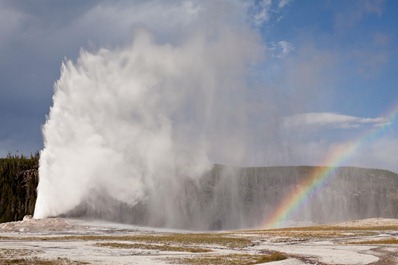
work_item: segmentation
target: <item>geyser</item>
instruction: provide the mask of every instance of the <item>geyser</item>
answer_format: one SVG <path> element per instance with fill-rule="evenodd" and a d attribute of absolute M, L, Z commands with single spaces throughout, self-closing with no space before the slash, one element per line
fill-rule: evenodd
<path fill-rule="evenodd" d="M 81 209 L 98 217 L 105 216 L 109 219 L 134 221 L 140 208 L 148 225 L 184 228 L 208 228 L 214 222 L 195 200 L 190 189 L 195 189 L 203 175 L 211 170 L 213 160 L 221 157 L 231 162 L 239 161 L 243 153 L 243 134 L 245 119 L 244 96 L 247 79 L 247 71 L 262 55 L 262 48 L 258 36 L 243 21 L 233 20 L 229 16 L 215 18 L 203 11 L 176 43 L 162 42 L 147 29 L 141 27 L 134 30 L 134 39 L 131 45 L 112 49 L 101 49 L 95 52 L 82 51 L 76 63 L 66 59 L 62 66 L 60 79 L 56 83 L 52 106 L 43 131 L 45 144 L 40 159 L 38 195 L 34 218 L 42 218 L 75 212 Z M 234 197 L 234 192 L 223 188 L 229 195 Z"/>

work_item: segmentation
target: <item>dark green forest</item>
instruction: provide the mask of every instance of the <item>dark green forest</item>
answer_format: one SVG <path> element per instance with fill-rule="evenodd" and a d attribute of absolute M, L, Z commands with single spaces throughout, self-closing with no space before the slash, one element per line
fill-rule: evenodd
<path fill-rule="evenodd" d="M 25 215 L 33 215 L 36 199 L 36 190 L 38 183 L 38 173 L 39 153 L 28 157 L 23 155 L 13 155 L 9 154 L 6 158 L 0 158 L 0 223 L 19 220 L 22 220 Z"/>

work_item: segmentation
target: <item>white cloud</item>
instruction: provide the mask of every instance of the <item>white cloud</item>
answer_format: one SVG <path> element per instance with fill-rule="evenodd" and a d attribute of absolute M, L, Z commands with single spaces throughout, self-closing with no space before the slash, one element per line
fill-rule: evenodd
<path fill-rule="evenodd" d="M 327 112 L 323 112 L 319 113 L 305 113 L 297 114 L 290 116 L 284 118 L 283 122 L 283 126 L 287 128 L 296 127 L 320 127 L 341 128 L 346 129 L 353 128 L 357 128 L 363 126 L 380 126 L 384 125 L 389 122 L 387 119 L 382 117 L 372 118 L 368 118 L 358 117 Z"/>
<path fill-rule="evenodd" d="M 255 27 L 260 27 L 272 19 L 273 15 L 281 13 L 281 9 L 285 8 L 292 0 L 264 0 L 257 1 L 253 0 L 249 0 L 244 2 L 249 12 L 253 16 L 250 19 L 252 23 Z M 277 22 L 283 17 L 278 15 Z"/>
<path fill-rule="evenodd" d="M 294 50 L 294 45 L 291 43 L 283 40 L 278 42 L 278 45 L 280 49 L 280 53 L 277 56 L 277 57 L 282 58 L 286 57 L 290 52 Z"/>
<path fill-rule="evenodd" d="M 289 4 L 289 3 L 293 1 L 291 0 L 280 0 L 278 6 L 280 8 L 282 8 Z"/>
<path fill-rule="evenodd" d="M 284 58 L 290 54 L 295 48 L 293 44 L 287 41 L 283 40 L 280 41 L 276 43 L 274 42 L 267 43 L 267 49 L 273 57 L 278 58 Z"/>
<path fill-rule="evenodd" d="M 272 4 L 272 0 L 264 0 L 260 2 L 258 7 L 258 11 L 254 16 L 254 21 L 255 25 L 259 26 L 266 22 L 268 22 L 270 18 L 270 16 L 269 12 L 271 8 Z"/>

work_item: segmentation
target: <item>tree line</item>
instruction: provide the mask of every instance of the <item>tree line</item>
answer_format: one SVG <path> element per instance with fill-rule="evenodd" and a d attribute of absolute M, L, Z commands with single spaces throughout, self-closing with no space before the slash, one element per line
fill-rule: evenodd
<path fill-rule="evenodd" d="M 33 215 L 37 195 L 38 175 L 39 153 L 28 156 L 8 154 L 5 158 L 0 158 L 0 223 L 12 221 L 22 220 L 25 215 Z"/>

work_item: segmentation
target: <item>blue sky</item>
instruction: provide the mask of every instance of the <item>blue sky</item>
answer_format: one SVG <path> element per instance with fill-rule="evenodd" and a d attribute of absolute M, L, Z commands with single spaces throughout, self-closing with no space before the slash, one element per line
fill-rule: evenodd
<path fill-rule="evenodd" d="M 266 38 L 286 40 L 293 44 L 297 53 L 309 46 L 315 52 L 333 55 L 333 65 L 330 70 L 334 74 L 330 89 L 334 100 L 340 102 L 329 106 L 330 110 L 357 116 L 374 116 L 380 115 L 384 112 L 386 107 L 393 104 L 397 97 L 397 92 L 395 88 L 398 78 L 394 73 L 397 68 L 397 53 L 396 24 L 397 20 L 394 14 L 398 7 L 398 3 L 394 1 L 297 1 L 291 3 L 279 23 L 272 27 L 265 26 L 263 33 Z"/>
<path fill-rule="evenodd" d="M 266 155 L 258 154 L 255 165 L 282 164 L 281 160 L 273 160 L 273 154 L 278 152 L 277 148 L 266 144 L 263 135 L 271 123 L 263 120 L 269 119 L 270 113 L 275 113 L 281 126 L 287 128 L 278 138 L 290 150 L 292 159 L 286 160 L 292 164 L 318 164 L 333 148 L 356 140 L 380 127 L 385 129 L 369 142 L 364 143 L 346 164 L 350 165 L 376 167 L 398 171 L 398 128 L 396 120 L 389 121 L 386 112 L 398 103 L 398 18 L 398 2 L 393 0 L 380 1 L 360 0 L 311 1 L 283 0 L 247 1 L 220 1 L 234 6 L 234 11 L 246 14 L 245 21 L 257 33 L 263 44 L 265 57 L 261 63 L 254 66 L 250 73 L 251 105 L 258 106 L 251 127 L 253 142 L 260 142 L 258 153 L 265 148 L 272 150 Z M 0 132 L 0 155 L 17 152 L 26 154 L 33 153 L 43 148 L 43 142 L 41 128 L 52 104 L 54 82 L 59 78 L 61 64 L 64 58 L 77 59 L 81 48 L 94 51 L 102 47 L 113 48 L 129 44 L 133 38 L 132 28 L 138 25 L 146 25 L 159 41 L 177 43 L 183 28 L 190 24 L 191 11 L 210 1 L 121 1 L 116 3 L 111 1 L 41 1 L 0 0 L 0 118 L 3 122 Z M 219 8 L 218 12 L 221 17 L 224 11 Z M 165 8 L 171 12 L 164 14 Z"/>

